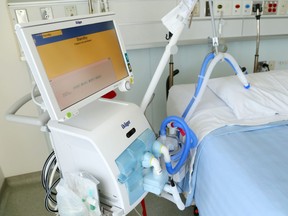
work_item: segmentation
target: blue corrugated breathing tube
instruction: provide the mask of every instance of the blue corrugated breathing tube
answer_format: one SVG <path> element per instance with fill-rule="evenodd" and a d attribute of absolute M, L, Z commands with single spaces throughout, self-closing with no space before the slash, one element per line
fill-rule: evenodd
<path fill-rule="evenodd" d="M 201 68 L 199 76 L 198 74 L 198 79 L 196 89 L 193 98 L 191 99 L 184 112 L 181 117 L 185 119 L 190 109 L 194 103 L 196 98 L 197 98 L 198 94 L 199 93 L 202 86 L 203 81 L 205 76 L 206 70 L 207 72 L 207 67 L 210 61 L 215 57 L 214 53 L 209 53 L 205 58 L 203 62 Z"/>
<path fill-rule="evenodd" d="M 186 120 L 190 118 L 192 114 L 199 102 L 204 92 L 206 86 L 214 67 L 219 61 L 224 60 L 232 67 L 235 73 L 238 77 L 240 81 L 246 89 L 250 89 L 250 85 L 247 80 L 236 61 L 230 54 L 226 53 L 219 53 L 216 55 L 213 53 L 209 53 L 205 58 L 202 64 L 200 73 L 198 77 L 197 85 L 193 96 L 183 113 L 182 118 Z"/>
<path fill-rule="evenodd" d="M 183 118 L 176 116 L 170 116 L 163 120 L 163 121 L 160 128 L 160 136 L 166 136 L 166 127 L 169 123 L 173 122 L 173 126 L 177 128 L 182 128 L 180 129 L 184 130 L 185 134 L 186 135 L 183 149 L 182 154 L 179 160 L 174 168 L 172 166 L 171 162 L 165 162 L 166 168 L 168 173 L 172 175 L 176 174 L 184 164 L 189 155 L 190 149 L 196 147 L 198 140 L 195 134 L 189 127 L 186 123 Z"/>

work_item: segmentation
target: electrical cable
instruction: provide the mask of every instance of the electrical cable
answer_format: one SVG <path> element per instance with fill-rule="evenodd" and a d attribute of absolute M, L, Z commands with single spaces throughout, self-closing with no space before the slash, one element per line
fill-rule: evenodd
<path fill-rule="evenodd" d="M 49 203 L 49 195 L 50 195 L 53 188 L 57 186 L 56 185 L 60 182 L 60 178 L 58 178 L 52 185 L 47 192 L 45 196 L 45 208 L 49 211 L 54 213 L 58 212 L 57 208 L 56 206 L 53 210 L 51 207 Z"/>
<path fill-rule="evenodd" d="M 50 188 L 53 183 L 53 180 L 57 169 L 58 167 L 58 165 L 57 160 L 52 170 L 49 180 L 49 186 Z"/>
<path fill-rule="evenodd" d="M 134 208 L 134 210 L 138 216 L 142 216 L 136 208 Z"/>
<path fill-rule="evenodd" d="M 57 202 L 56 198 L 57 192 L 55 191 L 54 190 L 57 184 L 59 183 L 61 174 L 59 170 L 57 160 L 54 151 L 50 153 L 50 154 L 44 163 L 41 175 L 41 181 L 42 185 L 45 190 L 46 193 L 44 202 L 46 210 L 54 213 L 58 212 L 57 207 Z M 57 172 L 59 173 L 59 177 L 56 177 Z"/>
<path fill-rule="evenodd" d="M 54 171 L 54 174 L 47 175 L 45 183 L 46 183 L 45 187 L 46 193 L 50 192 L 49 193 L 48 196 L 49 194 L 49 198 L 53 203 L 57 204 L 57 200 L 51 195 L 55 195 L 58 193 L 53 193 L 55 192 L 51 191 L 49 192 L 49 190 L 53 187 L 50 185 L 53 185 L 53 180 L 55 176 L 54 177 L 55 173 Z M 53 172 L 54 168 L 56 168 L 57 164 L 58 163 L 56 163 L 53 168 L 52 172 Z M 56 158 L 55 159 L 54 157 L 53 162 L 56 162 Z M 50 166 L 49 171 L 51 168 Z M 49 182 L 48 180 L 49 178 Z"/>
<path fill-rule="evenodd" d="M 141 202 L 142 212 L 142 216 L 147 216 L 147 213 L 146 206 L 144 198 Z"/>
<path fill-rule="evenodd" d="M 53 150 L 47 158 L 43 166 L 41 176 L 41 180 L 43 188 L 45 189 L 45 185 L 46 185 L 45 181 L 46 177 L 46 172 L 48 164 L 49 163 L 50 163 L 51 158 L 56 156 L 55 155 L 55 154 Z"/>

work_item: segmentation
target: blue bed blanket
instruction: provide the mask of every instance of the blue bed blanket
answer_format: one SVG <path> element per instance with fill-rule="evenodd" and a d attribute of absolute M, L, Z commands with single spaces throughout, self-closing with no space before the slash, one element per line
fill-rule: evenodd
<path fill-rule="evenodd" d="M 260 126 L 251 127 L 237 126 L 231 126 L 222 128 L 215 131 L 206 136 L 199 145 L 194 166 L 193 179 L 193 184 L 194 192 L 192 193 L 201 216 L 288 216 L 288 121 L 281 122 Z"/>

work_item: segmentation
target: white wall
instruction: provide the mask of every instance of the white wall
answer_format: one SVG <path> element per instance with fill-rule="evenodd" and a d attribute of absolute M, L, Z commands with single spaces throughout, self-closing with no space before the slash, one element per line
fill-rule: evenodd
<path fill-rule="evenodd" d="M 4 175 L 1 168 L 0 166 L 0 192 L 3 185 L 4 181 Z"/>
<path fill-rule="evenodd" d="M 0 112 L 0 162 L 4 176 L 7 177 L 40 170 L 46 157 L 48 154 L 48 149 L 43 135 L 37 127 L 22 125 L 5 121 L 5 113 L 9 106 L 10 106 L 19 98 L 30 91 L 30 79 L 28 75 L 26 64 L 19 60 L 19 55 L 11 23 L 9 17 L 7 5 L 6 1 L 1 0 L 0 3 L 0 60 L 0 72 L 1 76 L 0 83 L 0 97 L 1 101 Z M 34 112 L 30 111 L 31 106 L 27 106 L 26 113 L 33 114 Z"/>
<path fill-rule="evenodd" d="M 37 127 L 18 124 L 6 121 L 4 117 L 5 113 L 9 106 L 22 96 L 30 91 L 30 81 L 27 68 L 25 64 L 19 60 L 19 55 L 8 12 L 6 1 L 0 1 L 0 71 L 1 75 L 0 84 L 0 97 L 1 101 L 0 112 L 0 162 L 4 176 L 7 177 L 41 170 L 44 161 L 48 155 L 48 148 L 44 136 Z M 159 48 L 132 50 L 128 50 L 135 77 L 135 84 L 132 90 L 124 95 L 120 94 L 119 98 L 134 102 L 139 105 L 165 48 Z M 210 50 L 209 45 L 199 45 L 181 46 L 178 53 L 174 58 L 175 68 L 180 68 L 180 74 L 175 79 L 175 83 L 188 83 L 195 82 L 203 59 Z M 147 116 L 155 129 L 157 131 L 162 120 L 166 115 L 166 111 L 165 81 L 168 74 L 168 66 L 156 90 L 156 95 L 152 103 L 147 110 Z M 288 42 L 287 38 L 275 38 L 261 41 L 260 54 L 260 60 L 269 60 L 288 61 Z M 228 42 L 228 51 L 238 60 L 239 64 L 247 67 L 250 72 L 252 71 L 254 58 L 255 46 L 255 41 Z M 212 76 L 218 76 L 225 75 L 232 72 L 222 72 L 228 70 L 227 65 L 221 64 L 215 70 Z M 25 109 L 25 113 L 34 114 L 36 111 L 30 111 L 34 106 L 30 105 Z M 282 65 L 283 69 L 288 65 Z"/>

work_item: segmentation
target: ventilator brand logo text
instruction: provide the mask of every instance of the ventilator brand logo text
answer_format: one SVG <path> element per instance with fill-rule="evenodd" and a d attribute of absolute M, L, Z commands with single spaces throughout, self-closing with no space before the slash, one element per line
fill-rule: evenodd
<path fill-rule="evenodd" d="M 122 129 L 126 129 L 124 128 L 129 127 L 130 123 L 131 123 L 129 119 L 128 121 L 123 123 L 124 124 L 121 124 Z"/>

